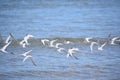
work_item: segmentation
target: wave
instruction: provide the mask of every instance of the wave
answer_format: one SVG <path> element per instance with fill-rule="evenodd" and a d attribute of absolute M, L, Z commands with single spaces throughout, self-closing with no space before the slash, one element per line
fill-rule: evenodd
<path fill-rule="evenodd" d="M 69 41 L 73 43 L 78 44 L 78 43 L 81 44 L 87 44 L 87 41 L 86 43 L 85 38 L 31 38 L 33 39 L 29 39 L 28 41 L 30 44 L 30 46 L 42 46 L 43 45 L 41 41 L 41 40 L 46 39 L 51 40 L 49 41 L 56 40 L 58 40 L 54 43 L 61 43 L 65 44 L 66 41 Z M 101 40 L 99 41 L 103 42 L 107 41 L 107 38 L 94 38 L 89 41 L 94 41 Z M 12 42 L 12 46 L 18 46 L 19 45 L 14 39 Z M 4 41 L 2 40 L 0 40 L 0 46 L 3 45 L 4 45 Z M 23 39 L 18 39 L 17 41 L 19 42 Z"/>

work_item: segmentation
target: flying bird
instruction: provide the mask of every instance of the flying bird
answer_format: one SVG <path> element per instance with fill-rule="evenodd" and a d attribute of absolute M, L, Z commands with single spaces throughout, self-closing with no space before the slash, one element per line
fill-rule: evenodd
<path fill-rule="evenodd" d="M 98 43 L 96 42 L 91 42 L 90 49 L 92 54 L 93 52 L 93 47 L 94 45 L 98 45 Z"/>
<path fill-rule="evenodd" d="M 64 44 L 60 43 L 56 43 L 55 48 L 61 48 L 59 46 Z"/>
<path fill-rule="evenodd" d="M 5 44 L 9 43 L 9 41 L 14 40 L 16 39 L 14 37 L 10 32 L 9 35 L 5 41 Z"/>
<path fill-rule="evenodd" d="M 28 40 L 29 39 L 35 37 L 33 35 L 27 34 L 22 41 L 21 40 L 19 44 L 20 44 L 24 49 L 26 45 L 29 45 Z"/>
<path fill-rule="evenodd" d="M 52 40 L 51 42 L 50 40 L 50 45 L 48 46 L 52 47 L 55 47 L 54 43 L 58 40 Z"/>
<path fill-rule="evenodd" d="M 79 50 L 78 48 L 72 48 L 68 49 L 68 51 L 67 57 L 69 57 L 70 56 L 76 58 L 74 59 L 79 59 L 77 57 L 73 55 L 76 51 L 80 51 Z"/>
<path fill-rule="evenodd" d="M 88 43 L 92 42 L 90 41 L 92 38 L 93 37 L 88 37 L 84 39 L 86 40 L 85 41 Z"/>
<path fill-rule="evenodd" d="M 56 50 L 60 53 L 66 52 L 64 48 L 59 48 Z"/>
<path fill-rule="evenodd" d="M 34 66 L 37 66 L 33 60 L 32 56 L 30 55 L 29 55 L 25 56 L 25 58 L 23 60 L 24 63 L 27 59 L 30 59 Z"/>
<path fill-rule="evenodd" d="M 114 45 L 115 45 L 115 41 L 120 38 L 118 37 L 114 37 L 113 39 L 112 37 L 111 44 Z"/>
<path fill-rule="evenodd" d="M 98 46 L 98 50 L 102 51 L 104 46 L 108 43 L 106 42 L 100 46 Z"/>
<path fill-rule="evenodd" d="M 43 45 L 46 45 L 46 43 L 51 42 L 47 39 L 42 39 L 41 41 Z"/>
<path fill-rule="evenodd" d="M 27 55 L 31 52 L 33 51 L 31 50 L 28 51 L 21 54 L 17 54 L 13 52 L 10 53 L 18 56 L 23 56 L 24 57 L 23 62 L 24 62 L 28 59 L 30 59 L 33 64 L 33 65 L 37 66 L 33 60 L 31 55 Z"/>

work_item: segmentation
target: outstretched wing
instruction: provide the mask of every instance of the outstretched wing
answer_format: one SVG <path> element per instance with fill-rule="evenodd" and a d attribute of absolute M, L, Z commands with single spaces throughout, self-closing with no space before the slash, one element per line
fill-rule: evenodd
<path fill-rule="evenodd" d="M 58 48 L 57 51 L 61 53 L 63 51 L 65 51 L 65 49 L 63 48 Z"/>
<path fill-rule="evenodd" d="M 102 48 L 107 44 L 105 41 L 105 43 L 101 45 L 101 49 Z"/>
<path fill-rule="evenodd" d="M 96 45 L 94 44 L 98 45 L 98 43 L 94 42 L 92 42 L 90 46 L 91 52 L 92 54 L 93 49 L 93 45 Z"/>
<path fill-rule="evenodd" d="M 19 43 L 17 39 L 10 33 L 9 34 L 12 38 L 14 40 L 18 43 Z"/>
<path fill-rule="evenodd" d="M 33 61 L 32 56 L 30 59 L 34 66 L 37 66 L 35 62 Z"/>
<path fill-rule="evenodd" d="M 35 67 L 36 66 L 37 66 L 33 60 L 31 56 L 27 56 L 23 59 L 23 63 L 24 62 L 29 58 Z"/>
<path fill-rule="evenodd" d="M 10 42 L 9 41 L 11 37 L 10 34 L 5 41 L 6 44 Z"/>
<path fill-rule="evenodd" d="M 45 45 L 45 40 L 41 40 L 42 44 Z"/>
<path fill-rule="evenodd" d="M 30 50 L 24 53 L 26 55 L 32 51 L 33 50 Z"/>
<path fill-rule="evenodd" d="M 24 40 L 28 40 L 30 38 L 35 37 L 33 35 L 27 34 L 24 38 Z"/>
<path fill-rule="evenodd" d="M 61 43 L 57 43 L 56 46 L 56 48 L 59 48 L 59 45 L 64 45 Z"/>
<path fill-rule="evenodd" d="M 119 37 L 115 37 L 111 40 L 113 41 L 117 40 Z"/>
<path fill-rule="evenodd" d="M 4 46 L 3 46 L 2 50 L 4 50 L 10 45 L 12 41 L 11 41 L 8 43 Z"/>
<path fill-rule="evenodd" d="M 93 43 L 91 43 L 90 47 L 91 53 L 93 50 Z"/>
<path fill-rule="evenodd" d="M 41 40 L 42 44 L 45 45 L 45 42 L 49 42 L 49 40 L 48 39 L 45 39 Z"/>
<path fill-rule="evenodd" d="M 86 38 L 84 39 L 89 43 L 91 41 L 89 40 L 93 38 L 91 37 Z"/>
<path fill-rule="evenodd" d="M 24 63 L 26 60 L 27 58 L 28 60 L 29 56 L 26 56 L 23 60 Z"/>

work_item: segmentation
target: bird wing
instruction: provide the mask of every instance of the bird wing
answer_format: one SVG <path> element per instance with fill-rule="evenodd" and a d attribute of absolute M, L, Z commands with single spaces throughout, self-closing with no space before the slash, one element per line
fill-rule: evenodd
<path fill-rule="evenodd" d="M 21 45 L 25 42 L 24 38 L 21 42 L 20 40 L 20 45 Z"/>
<path fill-rule="evenodd" d="M 91 53 L 93 49 L 93 45 L 98 43 L 94 42 L 92 42 L 90 46 L 91 51 Z"/>
<path fill-rule="evenodd" d="M 41 40 L 42 44 L 45 45 L 45 41 L 47 40 Z"/>
<path fill-rule="evenodd" d="M 8 43 L 11 37 L 10 34 L 5 41 L 5 43 Z"/>
<path fill-rule="evenodd" d="M 50 46 L 53 47 L 54 47 L 53 43 L 58 40 L 53 40 L 51 41 L 50 42 Z"/>
<path fill-rule="evenodd" d="M 86 41 L 89 42 L 89 38 L 86 38 Z"/>
<path fill-rule="evenodd" d="M 79 51 L 79 48 L 72 48 L 72 51 Z"/>
<path fill-rule="evenodd" d="M 111 40 L 114 41 L 120 37 L 115 37 Z"/>
<path fill-rule="evenodd" d="M 33 64 L 33 65 L 37 66 L 33 60 L 31 56 L 27 56 L 23 59 L 23 63 L 24 62 L 29 58 Z"/>
<path fill-rule="evenodd" d="M 20 56 L 22 54 L 18 54 L 14 52 L 9 53 L 17 56 Z"/>
<path fill-rule="evenodd" d="M 26 35 L 30 38 L 31 36 L 31 38 L 35 36 L 28 34 L 30 35 Z"/>
<path fill-rule="evenodd" d="M 34 37 L 35 36 L 29 34 L 25 36 L 24 39 L 27 40 L 30 38 Z"/>
<path fill-rule="evenodd" d="M 12 38 L 14 40 L 18 43 L 18 41 L 10 32 L 9 34 Z"/>
<path fill-rule="evenodd" d="M 4 46 L 3 46 L 2 50 L 4 50 L 9 46 L 12 41 L 11 41 L 8 43 Z"/>
<path fill-rule="evenodd" d="M 85 41 L 89 42 L 91 41 L 89 40 L 93 38 L 89 37 L 85 39 L 87 40 Z"/>
<path fill-rule="evenodd" d="M 70 56 L 78 60 L 79 59 L 75 56 L 71 54 L 73 53 L 69 53 L 66 55 L 68 59 L 69 55 Z"/>
<path fill-rule="evenodd" d="M 24 42 L 22 45 L 23 48 L 26 48 L 26 44 Z"/>
<path fill-rule="evenodd" d="M 61 43 L 57 43 L 56 46 L 56 48 L 59 48 L 59 45 L 64 45 Z"/>
<path fill-rule="evenodd" d="M 28 40 L 30 38 L 25 37 L 27 38 L 24 38 L 24 42 L 28 45 L 29 45 Z"/>
<path fill-rule="evenodd" d="M 32 57 L 30 59 L 34 66 L 37 66 Z"/>
<path fill-rule="evenodd" d="M 102 48 L 107 44 L 105 41 L 105 43 L 101 45 L 101 49 Z"/>
<path fill-rule="evenodd" d="M 23 62 L 25 62 L 25 60 L 29 58 L 29 56 L 25 56 L 25 59 L 24 57 Z"/>
<path fill-rule="evenodd" d="M 60 48 L 58 48 L 57 51 L 60 52 L 63 50 Z"/>
<path fill-rule="evenodd" d="M 65 51 L 65 49 L 63 48 L 58 48 L 57 51 L 60 52 Z"/>
<path fill-rule="evenodd" d="M 91 43 L 90 47 L 91 53 L 93 49 L 93 43 Z"/>
<path fill-rule="evenodd" d="M 23 54 L 26 55 L 32 51 L 33 50 L 30 50 L 26 52 Z"/>

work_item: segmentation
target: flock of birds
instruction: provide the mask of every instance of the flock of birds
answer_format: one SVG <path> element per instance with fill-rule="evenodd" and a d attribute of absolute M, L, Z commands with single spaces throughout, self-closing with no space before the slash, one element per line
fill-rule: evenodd
<path fill-rule="evenodd" d="M 41 39 L 41 43 L 45 46 L 51 47 L 57 49 L 58 52 L 61 53 L 67 53 L 66 56 L 68 57 L 72 57 L 76 59 L 79 59 L 74 55 L 76 52 L 80 52 L 80 49 L 75 47 L 72 47 L 66 50 L 65 48 L 59 46 L 66 44 L 73 44 L 73 42 L 68 40 L 69 41 L 65 41 L 65 43 L 61 43 L 59 42 L 55 44 L 55 43 L 57 40 L 58 39 L 53 40 L 45 39 Z M 26 34 L 24 38 L 22 38 L 24 39 L 20 41 L 16 40 L 14 36 L 10 33 L 6 40 L 3 40 L 2 36 L 0 36 L 0 38 L 4 43 L 5 44 L 1 49 L 0 47 L 0 52 L 3 53 L 10 53 L 6 51 L 7 47 L 11 44 L 14 39 L 18 44 L 19 45 L 23 48 L 25 48 L 29 45 L 31 44 L 27 41 L 31 38 L 35 38 L 35 36 L 28 34 Z M 90 37 L 85 38 L 84 42 L 85 40 L 85 42 L 90 44 L 90 48 L 92 54 L 93 53 L 93 49 L 94 45 L 97 45 L 98 47 L 97 49 L 101 51 L 103 50 L 106 44 L 117 45 L 119 42 L 120 44 L 120 37 L 115 37 L 111 39 L 110 36 L 110 34 L 107 39 L 104 43 L 102 43 L 101 45 L 100 40 L 94 41 L 91 40 L 94 38 Z M 33 64 L 33 65 L 37 66 L 35 62 L 33 60 L 32 55 L 29 55 L 30 52 L 32 52 L 32 50 L 28 50 L 30 51 L 27 51 L 21 54 L 18 54 L 14 52 L 10 52 L 11 54 L 19 56 L 23 56 L 24 57 L 23 62 L 24 62 L 28 59 L 30 59 Z"/>

